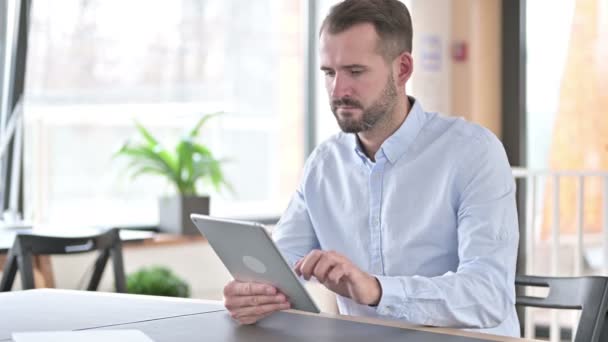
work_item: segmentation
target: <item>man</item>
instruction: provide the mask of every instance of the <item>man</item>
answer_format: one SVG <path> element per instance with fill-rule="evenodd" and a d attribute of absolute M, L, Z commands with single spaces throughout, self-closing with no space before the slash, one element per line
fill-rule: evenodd
<path fill-rule="evenodd" d="M 273 233 L 276 243 L 299 275 L 308 280 L 313 277 L 337 294 L 340 313 L 402 320 L 418 324 L 473 329 L 496 334 L 519 336 L 519 326 L 514 305 L 514 278 L 518 239 L 518 224 L 514 196 L 514 182 L 504 149 L 498 139 L 486 129 L 466 121 L 425 112 L 418 100 L 405 95 L 405 86 L 413 72 L 411 19 L 407 8 L 397 0 L 347 0 L 332 7 L 320 30 L 320 61 L 332 110 L 342 131 L 316 148 L 305 165 L 302 182 Z M 233 281 L 224 288 L 225 304 L 234 319 L 243 324 L 253 323 L 273 312 L 289 308 L 288 298 L 269 285 Z"/>

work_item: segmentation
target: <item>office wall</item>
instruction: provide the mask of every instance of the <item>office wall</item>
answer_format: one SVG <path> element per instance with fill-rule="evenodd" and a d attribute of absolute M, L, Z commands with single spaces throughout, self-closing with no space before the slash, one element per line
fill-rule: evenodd
<path fill-rule="evenodd" d="M 427 110 L 437 111 L 456 116 L 461 116 L 487 127 L 500 137 L 501 127 L 501 77 L 500 73 L 501 61 L 501 41 L 500 0 L 461 0 L 457 2 L 449 0 L 415 0 L 411 2 L 414 30 L 414 48 L 415 72 L 410 89 L 414 95 L 420 98 Z"/>
<path fill-rule="evenodd" d="M 453 113 L 451 101 L 452 95 L 452 76 L 453 70 L 449 55 L 449 49 L 452 39 L 451 25 L 452 19 L 452 8 L 458 6 L 453 6 L 451 0 L 412 0 L 410 7 L 412 18 L 414 35 L 413 44 L 414 70 L 413 76 L 410 82 L 408 91 L 421 100 L 425 110 L 436 111 L 448 114 Z"/>

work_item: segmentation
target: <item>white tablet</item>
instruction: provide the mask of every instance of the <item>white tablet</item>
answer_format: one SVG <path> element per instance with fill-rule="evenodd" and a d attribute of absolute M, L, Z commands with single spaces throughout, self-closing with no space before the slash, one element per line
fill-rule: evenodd
<path fill-rule="evenodd" d="M 191 214 L 192 221 L 208 241 L 213 249 L 234 278 L 239 281 L 264 283 L 272 285 L 286 295 L 293 309 L 317 313 L 321 312 L 276 246 L 265 228 L 262 224 L 214 218 L 207 215 Z"/>

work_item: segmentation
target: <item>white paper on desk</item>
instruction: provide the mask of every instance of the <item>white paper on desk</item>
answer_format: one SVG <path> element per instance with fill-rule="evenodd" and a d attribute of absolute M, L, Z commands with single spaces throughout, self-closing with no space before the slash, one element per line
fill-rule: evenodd
<path fill-rule="evenodd" d="M 59 331 L 37 332 L 18 332 L 11 335 L 14 342 L 74 342 L 78 341 L 97 342 L 154 342 L 149 337 L 139 330 L 88 330 L 84 331 Z"/>

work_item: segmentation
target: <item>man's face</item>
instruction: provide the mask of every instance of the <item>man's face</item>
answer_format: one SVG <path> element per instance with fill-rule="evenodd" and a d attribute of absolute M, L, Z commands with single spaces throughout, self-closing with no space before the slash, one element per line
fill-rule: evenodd
<path fill-rule="evenodd" d="M 329 98 L 331 108 L 342 131 L 352 133 L 362 132 L 371 129 L 377 123 L 388 116 L 396 103 L 397 91 L 392 73 L 391 67 L 379 53 L 377 47 L 379 38 L 372 24 L 360 24 L 334 35 L 323 31 L 320 38 L 320 58 L 321 68 L 325 74 L 325 83 Z"/>

